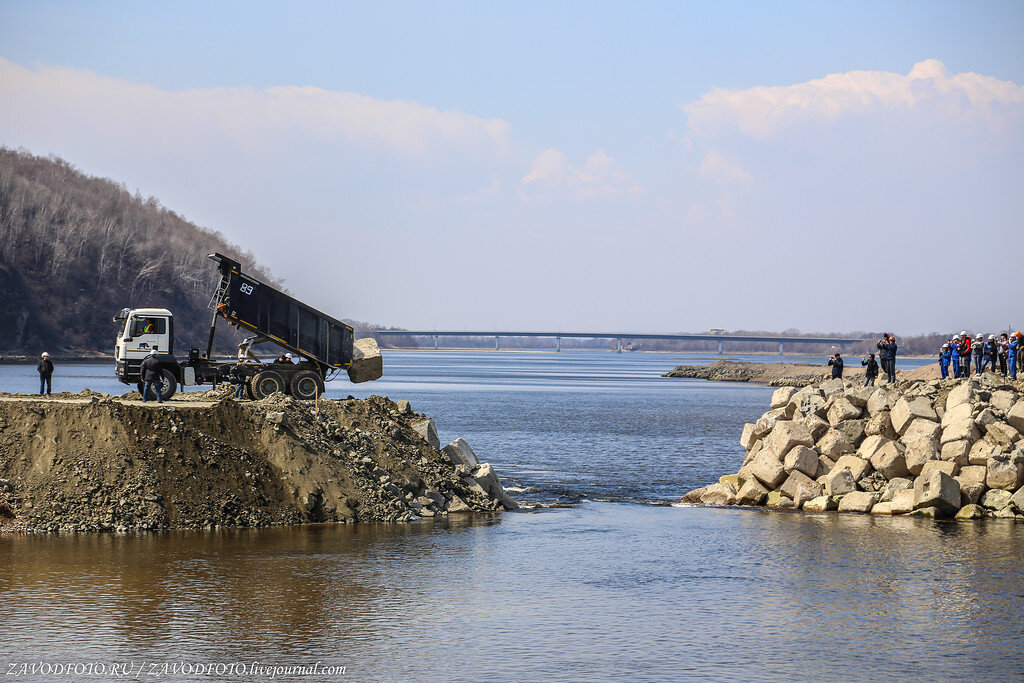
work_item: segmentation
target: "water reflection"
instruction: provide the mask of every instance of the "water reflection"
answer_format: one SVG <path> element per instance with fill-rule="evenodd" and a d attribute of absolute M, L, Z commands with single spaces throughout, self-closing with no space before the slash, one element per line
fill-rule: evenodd
<path fill-rule="evenodd" d="M 737 678 L 797 676 L 816 678 L 1000 678 L 1024 664 L 1019 615 L 1024 603 L 1022 528 L 1006 523 L 960 524 L 871 516 L 791 514 L 589 503 L 578 508 L 529 514 L 466 518 L 411 525 L 364 525 L 121 536 L 1 537 L 2 648 L 11 659 L 117 657 L 282 663 L 322 662 L 346 665 L 358 678 L 476 680 L 483 678 L 659 678 L 682 674 Z"/>

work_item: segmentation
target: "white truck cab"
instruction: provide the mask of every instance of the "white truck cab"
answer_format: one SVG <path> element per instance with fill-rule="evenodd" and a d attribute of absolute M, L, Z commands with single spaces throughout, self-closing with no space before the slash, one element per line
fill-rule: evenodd
<path fill-rule="evenodd" d="M 140 367 L 143 360 L 155 349 L 158 353 L 163 369 L 163 373 L 160 392 L 165 400 L 173 396 L 178 386 L 184 384 L 180 366 L 173 354 L 174 333 L 173 328 L 173 315 L 168 309 L 156 308 L 126 309 L 121 310 L 114 319 L 119 325 L 115 349 L 115 373 L 119 380 L 127 384 L 136 384 L 141 392 L 143 388 L 140 376 Z"/>
<path fill-rule="evenodd" d="M 173 354 L 173 314 L 167 309 L 146 308 L 142 309 L 125 309 L 122 313 L 124 317 L 124 323 L 118 335 L 115 350 L 115 361 L 134 361 L 139 364 L 156 347 L 160 354 Z"/>

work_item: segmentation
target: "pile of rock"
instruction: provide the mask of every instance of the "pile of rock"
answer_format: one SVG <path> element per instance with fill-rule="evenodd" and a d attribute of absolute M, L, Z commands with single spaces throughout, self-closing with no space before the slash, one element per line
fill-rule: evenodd
<path fill-rule="evenodd" d="M 709 505 L 764 505 L 771 508 L 968 518 L 993 517 L 1024 520 L 1024 401 L 1021 386 L 990 375 L 965 380 L 910 381 L 882 387 L 859 387 L 839 379 L 804 388 L 784 387 L 774 392 L 770 410 L 755 423 L 745 425 L 740 441 L 747 453 L 737 474 L 722 476 L 717 483 L 689 492 L 681 501 Z"/>
<path fill-rule="evenodd" d="M 278 393 L 259 401 L 238 402 L 214 392 L 205 392 L 206 401 L 173 401 L 155 405 L 84 392 L 78 395 L 48 398 L 0 395 L 0 531 L 115 531 L 190 528 L 252 527 L 306 523 L 408 522 L 451 514 L 517 509 L 490 464 L 480 463 L 467 442 L 459 438 L 442 450 L 432 420 L 403 401 L 395 403 L 386 398 L 303 401 Z"/>

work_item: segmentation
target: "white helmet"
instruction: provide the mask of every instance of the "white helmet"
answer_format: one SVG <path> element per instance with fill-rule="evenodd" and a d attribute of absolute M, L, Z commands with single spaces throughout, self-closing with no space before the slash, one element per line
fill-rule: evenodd
<path fill-rule="evenodd" d="M 960 340 L 960 335 L 954 335 L 952 339 L 957 341 Z"/>
<path fill-rule="evenodd" d="M 962 336 L 967 336 L 967 334 L 966 330 L 962 330 L 960 334 Z"/>
<path fill-rule="evenodd" d="M 949 345 L 945 343 L 944 343 L 941 348 L 944 349 L 948 349 L 949 347 Z"/>
<path fill-rule="evenodd" d="M 988 337 L 989 340 L 993 340 L 996 338 L 994 334 L 990 334 Z"/>
<path fill-rule="evenodd" d="M 154 349 L 151 350 L 149 355 L 155 356 L 158 355 L 158 350 L 154 348 Z"/>
<path fill-rule="evenodd" d="M 48 358 L 50 354 L 47 352 L 43 352 L 41 355 L 42 358 Z"/>
<path fill-rule="evenodd" d="M 978 334 L 976 338 L 979 340 L 982 340 L 983 338 L 983 334 Z"/>
<path fill-rule="evenodd" d="M 286 353 L 285 356 L 286 358 L 291 359 L 293 358 L 292 354 L 290 353 Z"/>

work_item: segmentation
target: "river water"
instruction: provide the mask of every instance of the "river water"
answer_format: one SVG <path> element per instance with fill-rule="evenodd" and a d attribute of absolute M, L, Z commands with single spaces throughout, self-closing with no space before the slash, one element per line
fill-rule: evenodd
<path fill-rule="evenodd" d="M 197 665 L 245 665 L 247 678 L 264 678 L 251 665 L 343 667 L 354 680 L 662 680 L 677 676 L 722 679 L 1020 679 L 1024 674 L 1024 526 L 1007 522 L 961 523 L 865 516 L 672 507 L 670 501 L 740 465 L 739 428 L 766 410 L 771 388 L 658 377 L 676 364 L 709 362 L 712 355 L 586 353 L 387 352 L 385 378 L 370 385 L 329 384 L 329 396 L 386 394 L 434 417 L 443 441 L 464 436 L 530 512 L 395 525 L 322 526 L 264 530 L 115 535 L 0 536 L 0 665 L 133 662 L 172 680 L 232 678 L 196 674 Z M 122 392 L 106 365 L 59 365 L 54 389 Z M 0 365 L 0 391 L 32 391 L 33 367 Z"/>

